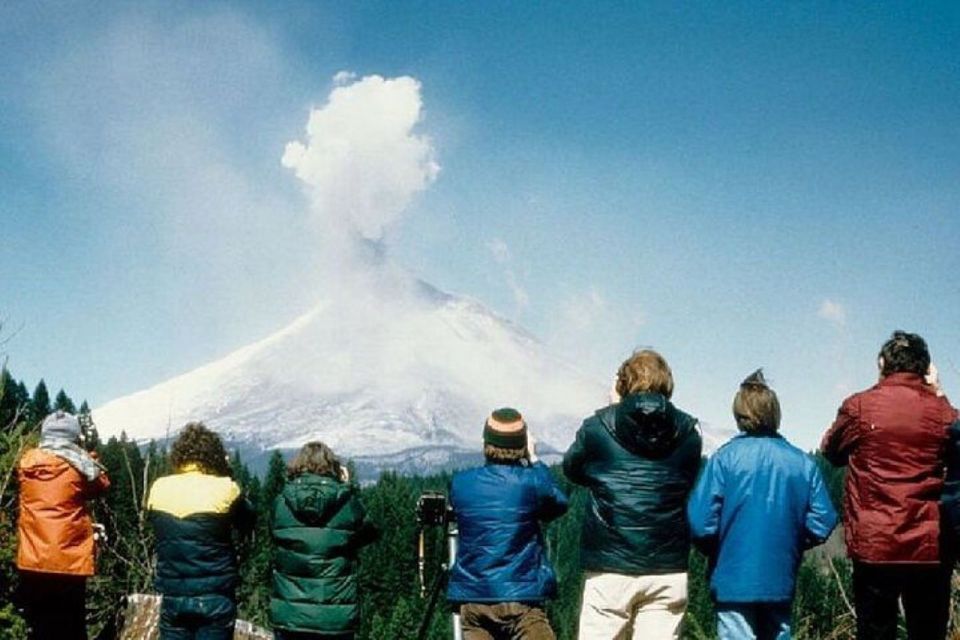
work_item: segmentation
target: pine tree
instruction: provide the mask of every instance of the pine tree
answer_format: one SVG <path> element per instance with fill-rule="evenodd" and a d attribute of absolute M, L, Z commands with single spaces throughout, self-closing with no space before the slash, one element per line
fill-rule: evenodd
<path fill-rule="evenodd" d="M 92 420 L 91 411 L 88 402 L 84 400 L 81 405 L 78 414 L 87 424 L 85 435 L 85 447 L 89 450 L 95 450 L 99 448 L 101 443 L 96 425 Z M 155 452 L 155 443 L 151 441 L 150 446 Z"/>
<path fill-rule="evenodd" d="M 268 512 L 272 507 L 275 498 L 282 492 L 286 479 L 286 465 L 282 453 L 278 450 L 274 450 L 271 455 L 268 464 L 268 471 L 262 489 L 262 502 L 261 509 Z"/>
<path fill-rule="evenodd" d="M 49 393 L 45 381 L 41 378 L 34 391 L 30 405 L 29 418 L 31 422 L 40 423 L 45 417 L 51 413 L 51 405 Z"/>
<path fill-rule="evenodd" d="M 231 475 L 235 482 L 243 489 L 249 481 L 249 470 L 242 461 L 239 450 L 235 450 L 230 459 Z"/>
<path fill-rule="evenodd" d="M 1 368 L 0 373 L 0 429 L 11 428 L 15 422 L 23 419 L 23 413 L 25 405 L 29 398 L 22 383 L 17 383 L 6 368 Z"/>
<path fill-rule="evenodd" d="M 416 601 L 408 597 L 406 598 L 401 598 L 394 608 L 387 627 L 385 637 L 394 638 L 415 638 L 420 621 L 420 617 Z"/>
<path fill-rule="evenodd" d="M 17 395 L 21 400 L 24 417 L 26 420 L 28 410 L 29 412 L 30 395 L 24 382 L 22 380 L 18 382 L 17 389 Z"/>
<path fill-rule="evenodd" d="M 346 461 L 346 468 L 350 484 L 355 487 L 360 487 L 359 477 L 356 465 L 352 458 Z"/>
<path fill-rule="evenodd" d="M 60 389 L 56 396 L 54 404 L 54 409 L 58 411 L 64 411 L 71 414 L 77 414 L 76 406 L 63 389 Z"/>
<path fill-rule="evenodd" d="M 270 529 L 273 501 L 283 491 L 286 475 L 286 466 L 282 454 L 275 449 L 269 459 L 267 475 L 262 485 L 257 477 L 251 475 L 236 453 L 231 461 L 235 479 L 241 479 L 247 498 L 257 509 L 257 522 L 254 535 L 250 541 L 241 543 L 240 555 L 243 560 L 240 593 L 240 612 L 246 619 L 259 625 L 267 625 L 269 621 L 269 601 L 272 582 L 271 576 L 272 566 L 273 544 Z"/>
<path fill-rule="evenodd" d="M 18 414 L 16 407 L 24 403 L 17 398 L 30 398 L 22 384 L 15 384 L 4 367 L 0 387 L 0 407 L 10 412 L 5 423 L 0 425 L 0 637 L 12 640 L 24 640 L 27 636 L 26 624 L 20 616 L 13 604 L 13 597 L 17 590 L 19 576 L 14 563 L 17 545 L 16 527 L 17 523 L 16 475 L 14 471 L 24 446 L 30 446 L 26 425 L 22 420 L 14 419 Z"/>

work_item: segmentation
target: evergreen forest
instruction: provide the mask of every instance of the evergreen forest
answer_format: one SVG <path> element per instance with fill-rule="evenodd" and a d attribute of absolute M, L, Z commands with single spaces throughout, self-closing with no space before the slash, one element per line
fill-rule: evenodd
<path fill-rule="evenodd" d="M 94 428 L 87 438 L 109 471 L 112 486 L 108 496 L 94 504 L 95 519 L 106 526 L 109 540 L 98 548 L 98 575 L 88 581 L 88 624 L 91 638 L 112 640 L 118 632 L 125 594 L 151 592 L 152 533 L 143 513 L 144 494 L 154 479 L 170 472 L 166 450 L 155 443 L 143 448 L 123 437 L 100 442 Z M 358 638 L 374 640 L 415 638 L 427 605 L 418 582 L 416 500 L 424 490 L 446 491 L 449 473 L 425 477 L 404 477 L 384 472 L 377 482 L 360 488 L 362 501 L 383 534 L 378 541 L 362 550 L 360 569 L 362 627 Z M 90 411 L 85 402 L 78 408 L 62 389 L 52 399 L 42 379 L 31 393 L 5 369 L 0 380 L 0 620 L 0 638 L 24 639 L 26 631 L 13 603 L 18 580 L 15 567 L 17 490 L 14 464 L 24 450 L 37 442 L 39 421 L 54 408 L 81 413 Z M 794 638 L 814 640 L 852 638 L 854 627 L 850 567 L 837 532 L 827 544 L 807 554 L 800 571 L 794 607 Z M 253 475 L 238 454 L 233 456 L 233 475 L 258 510 L 258 522 L 253 536 L 236 541 L 243 575 L 239 595 L 241 618 L 267 628 L 272 550 L 269 533 L 270 505 L 284 484 L 285 460 L 275 452 L 264 477 Z M 578 564 L 579 528 L 586 501 L 586 493 L 568 483 L 556 467 L 553 471 L 571 499 L 571 511 L 546 529 L 546 538 L 559 581 L 559 595 L 547 608 L 558 639 L 573 640 L 576 636 L 581 580 Z M 702 640 L 715 637 L 715 620 L 707 588 L 705 557 L 691 553 L 690 599 L 682 637 Z M 429 588 L 446 553 L 444 533 L 439 526 L 426 530 L 426 581 Z M 427 633 L 431 640 L 452 638 L 450 615 L 441 598 Z M 837 505 L 842 491 L 842 473 L 818 459 Z"/>

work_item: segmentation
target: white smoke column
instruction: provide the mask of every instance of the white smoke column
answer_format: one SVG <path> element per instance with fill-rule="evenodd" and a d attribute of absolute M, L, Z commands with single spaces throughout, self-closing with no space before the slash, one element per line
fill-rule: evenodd
<path fill-rule="evenodd" d="M 95 412 L 103 433 L 117 434 L 123 429 L 139 438 L 164 436 L 169 425 L 203 418 L 229 441 L 252 447 L 298 447 L 310 439 L 321 439 L 343 455 L 381 455 L 443 444 L 479 451 L 482 419 L 496 406 L 520 406 L 542 443 L 565 449 L 581 417 L 603 402 L 605 388 L 553 355 L 533 337 L 469 299 L 439 291 L 394 263 L 383 249 L 386 228 L 397 221 L 414 198 L 434 181 L 439 170 L 430 139 L 415 131 L 422 118 L 420 84 L 413 78 L 356 77 L 340 72 L 325 105 L 311 112 L 305 140 L 288 144 L 282 160 L 303 181 L 321 232 L 317 245 L 307 249 L 317 261 L 317 306 L 283 330 L 193 371 L 99 408 Z M 509 246 L 503 241 L 494 241 L 489 249 L 512 277 Z M 525 302 L 525 292 L 516 286 L 518 306 Z"/>
<path fill-rule="evenodd" d="M 413 77 L 384 78 L 376 74 L 356 80 L 353 74 L 341 72 L 334 77 L 335 86 L 324 106 L 312 110 L 306 129 L 307 140 L 288 142 L 282 160 L 283 165 L 292 169 L 305 184 L 315 212 L 323 223 L 336 230 L 355 231 L 368 240 L 380 241 L 387 225 L 396 220 L 407 207 L 414 196 L 432 183 L 439 171 L 431 141 L 425 136 L 413 132 L 422 116 L 421 84 Z"/>

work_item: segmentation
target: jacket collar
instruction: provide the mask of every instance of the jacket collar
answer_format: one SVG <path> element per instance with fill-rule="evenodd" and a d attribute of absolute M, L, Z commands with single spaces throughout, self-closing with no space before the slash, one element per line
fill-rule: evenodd
<path fill-rule="evenodd" d="M 877 385 L 878 387 L 895 386 L 907 386 L 912 388 L 921 389 L 927 386 L 923 377 L 918 374 L 909 372 L 896 372 L 888 375 L 880 380 Z"/>
<path fill-rule="evenodd" d="M 741 431 L 733 437 L 742 439 L 751 438 L 785 439 L 778 431 L 771 432 L 767 431 L 757 432 L 751 432 Z"/>

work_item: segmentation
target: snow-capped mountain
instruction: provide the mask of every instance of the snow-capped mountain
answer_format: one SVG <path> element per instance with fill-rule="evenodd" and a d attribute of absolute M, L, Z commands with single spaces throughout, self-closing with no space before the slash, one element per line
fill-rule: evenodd
<path fill-rule="evenodd" d="M 483 421 L 492 409 L 507 405 L 520 409 L 548 462 L 568 447 L 581 420 L 607 401 L 607 387 L 550 351 L 542 342 L 472 299 L 447 294 L 403 272 L 383 266 L 330 291 L 330 297 L 277 333 L 199 368 L 97 408 L 93 413 L 102 438 L 122 433 L 139 442 L 167 439 L 190 420 L 203 420 L 256 466 L 262 466 L 266 450 L 292 450 L 311 440 L 323 440 L 342 456 L 353 458 L 368 477 L 383 468 L 414 472 L 461 465 L 479 459 Z M 705 450 L 714 450 L 724 438 L 705 429 Z"/>
<path fill-rule="evenodd" d="M 544 448 L 565 449 L 583 417 L 605 401 L 605 386 L 554 355 L 533 336 L 473 300 L 446 294 L 401 272 L 380 269 L 375 278 L 340 287 L 317 306 L 275 334 L 192 371 L 97 408 L 93 415 L 104 438 L 124 431 L 134 440 L 165 439 L 189 420 L 202 420 L 221 434 L 230 445 L 247 452 L 296 448 L 313 438 L 325 441 L 339 454 L 350 457 L 391 459 L 399 467 L 406 451 L 429 464 L 431 449 L 448 458 L 454 452 L 479 452 L 483 419 L 494 407 L 515 406 L 524 413 L 532 432 Z"/>

